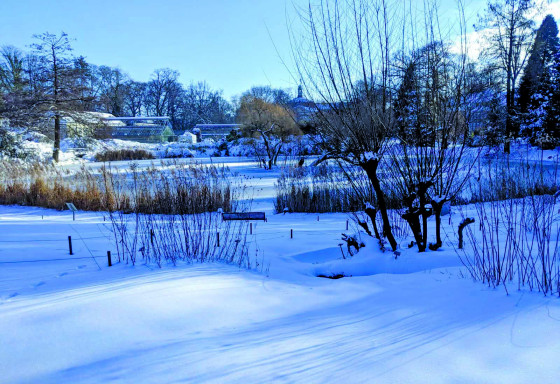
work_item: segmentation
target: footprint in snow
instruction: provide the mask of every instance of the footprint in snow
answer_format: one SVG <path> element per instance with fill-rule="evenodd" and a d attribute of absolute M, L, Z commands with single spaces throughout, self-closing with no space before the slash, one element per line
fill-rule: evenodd
<path fill-rule="evenodd" d="M 58 277 L 62 277 L 68 275 L 68 272 L 62 272 L 64 273 L 60 273 L 58 276 Z"/>
<path fill-rule="evenodd" d="M 86 265 L 80 265 L 75 269 L 83 269 L 87 267 Z"/>
<path fill-rule="evenodd" d="M 19 293 L 18 292 L 14 292 L 12 293 L 9 295 L 8 295 L 7 299 L 11 299 L 19 295 Z"/>
<path fill-rule="evenodd" d="M 33 285 L 34 288 L 37 288 L 41 286 L 47 284 L 43 281 L 39 282 Z"/>

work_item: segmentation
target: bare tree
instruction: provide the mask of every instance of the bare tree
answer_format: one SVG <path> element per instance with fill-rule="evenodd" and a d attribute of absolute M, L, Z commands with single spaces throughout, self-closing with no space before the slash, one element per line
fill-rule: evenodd
<path fill-rule="evenodd" d="M 382 235 L 387 238 L 394 251 L 398 246 L 393 234 L 387 210 L 386 198 L 378 174 L 379 167 L 388 149 L 390 139 L 394 130 L 394 121 L 390 106 L 392 97 L 392 81 L 390 73 L 393 45 L 397 27 L 404 22 L 403 15 L 398 13 L 399 2 L 385 0 L 350 0 L 346 2 L 331 2 L 323 0 L 310 3 L 301 13 L 303 31 L 292 29 L 292 49 L 298 77 L 311 95 L 320 100 L 316 112 L 320 144 L 324 152 L 322 160 L 335 159 L 343 166 L 358 167 L 366 173 L 376 195 L 376 202 L 365 202 L 370 207 L 376 207 L 368 211 L 373 222 L 378 211 L 381 215 L 383 226 Z M 354 171 L 348 170 L 347 174 L 352 175 Z"/>
<path fill-rule="evenodd" d="M 97 71 L 100 84 L 100 89 L 99 100 L 102 110 L 117 116 L 122 116 L 125 109 L 125 84 L 128 80 L 128 77 L 118 68 L 113 68 L 106 66 L 100 66 Z"/>
<path fill-rule="evenodd" d="M 146 106 L 149 113 L 158 116 L 163 116 L 167 114 L 171 103 L 176 99 L 177 93 L 181 92 L 181 86 L 178 82 L 179 73 L 177 71 L 166 68 L 164 69 L 157 69 L 152 75 L 152 79 L 148 82 L 146 94 Z"/>
<path fill-rule="evenodd" d="M 33 35 L 37 42 L 32 45 L 34 53 L 38 60 L 37 67 L 41 94 L 35 98 L 35 104 L 40 107 L 39 110 L 52 114 L 54 121 L 54 142 L 53 159 L 58 162 L 59 158 L 61 135 L 61 120 L 64 113 L 75 110 L 78 103 L 81 99 L 80 92 L 77 92 L 75 79 L 76 72 L 72 65 L 71 47 L 69 38 L 67 34 L 63 32 L 59 35 L 55 35 L 47 32 L 39 35 Z"/>
<path fill-rule="evenodd" d="M 147 84 L 146 83 L 134 81 L 130 80 L 124 84 L 123 96 L 123 100 L 125 108 L 126 114 L 134 117 L 136 116 L 140 116 L 145 108 L 145 104 Z"/>
<path fill-rule="evenodd" d="M 271 169 L 276 163 L 283 146 L 287 140 L 291 135 L 296 135 L 301 133 L 298 128 L 293 117 L 287 109 L 280 105 L 268 102 L 258 97 L 250 95 L 246 95 L 242 97 L 237 119 L 243 126 L 245 134 L 251 136 L 255 139 L 255 149 L 257 155 L 266 169 Z M 259 148 L 262 144 L 263 151 Z"/>
<path fill-rule="evenodd" d="M 404 127 L 405 135 L 401 139 L 401 144 L 391 147 L 388 188 L 393 188 L 394 194 L 402 200 L 405 210 L 402 216 L 409 224 L 420 252 L 426 251 L 428 245 L 428 217 L 434 214 L 436 222 L 436 242 L 429 247 L 434 250 L 442 246 L 441 229 L 441 213 L 444 204 L 452 200 L 460 192 L 470 173 L 475 160 L 466 155 L 466 146 L 468 141 L 470 98 L 465 76 L 465 55 L 451 56 L 445 45 L 439 42 L 429 44 L 413 54 L 413 60 L 417 80 L 412 94 L 416 95 L 409 108 L 409 112 L 401 122 Z"/>
<path fill-rule="evenodd" d="M 485 50 L 486 54 L 495 60 L 495 65 L 501 69 L 506 81 L 505 89 L 506 93 L 506 134 L 504 152 L 510 153 L 510 139 L 517 134 L 514 120 L 516 101 L 516 92 L 517 82 L 527 59 L 534 31 L 534 23 L 531 19 L 532 13 L 538 9 L 535 0 L 497 0 L 499 1 L 488 1 L 486 13 L 480 18 L 479 29 L 489 29 L 487 40 L 490 45 L 490 49 Z"/>

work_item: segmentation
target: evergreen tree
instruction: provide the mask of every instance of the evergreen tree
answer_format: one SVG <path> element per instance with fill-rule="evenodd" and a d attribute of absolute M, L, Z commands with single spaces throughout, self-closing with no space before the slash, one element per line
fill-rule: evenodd
<path fill-rule="evenodd" d="M 535 140 L 539 145 L 546 149 L 554 148 L 560 144 L 560 56 L 560 52 L 556 52 L 555 56 L 549 66 L 545 67 L 543 80 L 540 88 L 536 96 L 542 99 L 542 103 L 538 111 L 543 113 L 536 115 L 540 118 L 536 125 Z"/>
<path fill-rule="evenodd" d="M 557 57 L 559 41 L 558 36 L 558 27 L 552 15 L 547 15 L 538 30 L 527 62 L 518 92 L 518 104 L 521 120 L 524 127 L 524 134 L 531 137 L 535 134 L 535 129 L 542 127 L 543 115 L 545 108 L 542 103 L 548 103 L 548 99 L 551 93 L 552 79 L 552 68 Z"/>
<path fill-rule="evenodd" d="M 418 90 L 416 75 L 416 63 L 412 60 L 406 65 L 400 87 L 397 92 L 397 98 L 394 106 L 398 138 L 405 143 L 409 144 L 414 143 L 415 132 L 418 128 L 418 119 L 417 119 L 419 103 Z"/>
<path fill-rule="evenodd" d="M 505 134 L 505 110 L 500 93 L 498 92 L 494 92 L 488 106 L 487 127 L 484 133 L 484 143 L 487 145 L 495 146 L 502 142 Z"/>

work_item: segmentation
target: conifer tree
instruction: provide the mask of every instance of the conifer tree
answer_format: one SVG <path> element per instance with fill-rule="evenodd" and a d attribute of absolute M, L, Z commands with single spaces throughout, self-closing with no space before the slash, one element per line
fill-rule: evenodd
<path fill-rule="evenodd" d="M 520 85 L 518 93 L 518 107 L 522 123 L 524 127 L 523 132 L 525 135 L 533 138 L 543 126 L 546 112 L 552 92 L 551 88 L 554 83 L 552 78 L 554 70 L 556 58 L 558 57 L 558 47 L 559 43 L 558 34 L 558 27 L 552 15 L 547 15 L 537 31 L 527 64 L 524 69 L 524 73 Z"/>

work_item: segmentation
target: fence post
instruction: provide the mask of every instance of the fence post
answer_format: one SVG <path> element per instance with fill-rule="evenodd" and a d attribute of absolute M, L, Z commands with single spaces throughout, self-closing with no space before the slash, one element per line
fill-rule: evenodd
<path fill-rule="evenodd" d="M 293 229 L 291 229 L 290 232 L 290 238 L 293 239 Z"/>
<path fill-rule="evenodd" d="M 250 235 L 254 234 L 253 233 L 253 224 L 251 221 L 250 226 Z"/>
<path fill-rule="evenodd" d="M 70 255 L 73 255 L 72 242 L 71 236 L 68 236 L 69 252 Z"/>
<path fill-rule="evenodd" d="M 220 235 L 218 231 L 217 234 L 217 247 L 220 247 Z"/>
<path fill-rule="evenodd" d="M 349 226 L 349 220 L 346 220 L 346 229 L 348 232 Z"/>
<path fill-rule="evenodd" d="M 108 265 L 110 268 L 112 265 L 111 252 L 109 251 L 107 251 Z"/>

